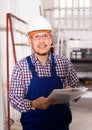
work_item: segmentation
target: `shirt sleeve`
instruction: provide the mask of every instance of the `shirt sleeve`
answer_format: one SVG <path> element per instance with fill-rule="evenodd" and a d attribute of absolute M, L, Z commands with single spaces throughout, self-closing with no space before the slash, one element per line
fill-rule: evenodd
<path fill-rule="evenodd" d="M 25 97 L 26 93 L 26 89 L 25 82 L 22 69 L 21 68 L 18 64 L 16 64 L 13 70 L 13 72 L 11 78 L 10 84 L 9 95 L 9 101 L 13 107 L 14 108 L 22 113 L 23 112 L 25 112 L 30 111 L 31 107 L 30 106 L 30 100 L 26 99 Z"/>
<path fill-rule="evenodd" d="M 71 64 L 71 60 L 70 62 L 67 58 L 65 63 L 66 63 L 65 67 L 66 65 L 67 75 L 66 80 L 66 84 L 71 86 L 72 87 L 79 87 L 81 84 L 77 75 L 77 72 L 76 72 L 74 67 L 72 63 Z"/>

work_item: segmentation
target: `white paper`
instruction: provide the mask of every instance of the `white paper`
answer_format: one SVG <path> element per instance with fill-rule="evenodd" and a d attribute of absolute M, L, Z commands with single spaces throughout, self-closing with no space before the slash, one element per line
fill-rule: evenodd
<path fill-rule="evenodd" d="M 88 92 L 87 91 L 88 88 L 82 87 L 78 87 L 80 88 L 76 88 L 62 89 L 54 89 L 48 97 L 49 98 L 54 98 L 56 101 L 53 103 L 56 104 L 67 103 L 77 98 L 78 98 Z"/>

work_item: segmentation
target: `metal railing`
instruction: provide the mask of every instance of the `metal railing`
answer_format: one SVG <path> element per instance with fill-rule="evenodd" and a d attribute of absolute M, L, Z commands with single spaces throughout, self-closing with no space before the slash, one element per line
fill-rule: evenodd
<path fill-rule="evenodd" d="M 7 13 L 6 16 L 6 65 L 7 63 L 6 68 L 7 74 L 6 79 L 7 77 L 6 81 L 7 79 L 7 105 L 8 109 L 7 107 L 8 111 L 8 130 L 12 129 L 10 127 L 10 105 L 8 100 L 9 98 L 9 93 L 8 95 L 9 87 L 9 76 L 10 78 L 9 71 L 10 71 L 9 64 L 10 59 L 9 56 L 9 34 L 10 32 L 11 36 L 12 47 L 14 60 L 15 64 L 17 61 L 16 54 L 15 45 L 14 36 L 13 29 L 12 18 L 13 18 L 23 24 L 27 25 L 28 23 L 14 15 L 10 13 Z"/>

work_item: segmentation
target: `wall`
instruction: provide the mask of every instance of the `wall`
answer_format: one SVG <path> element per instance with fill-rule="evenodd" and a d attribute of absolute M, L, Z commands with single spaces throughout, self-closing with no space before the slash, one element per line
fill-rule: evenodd
<path fill-rule="evenodd" d="M 29 23 L 33 18 L 39 16 L 40 14 L 40 8 L 41 4 L 40 0 L 17 0 L 19 1 L 15 1 L 17 2 L 16 11 L 16 15 L 21 18 L 25 20 Z"/>
<path fill-rule="evenodd" d="M 6 34 L 5 30 L 6 26 L 6 13 L 11 13 L 24 20 L 29 23 L 33 18 L 38 16 L 41 15 L 40 8 L 41 5 L 40 0 L 12 0 L 14 1 L 8 0 L 0 0 L 0 45 L 1 51 L 0 49 L 2 65 L 0 66 L 3 66 L 4 76 L 6 73 L 6 63 L 5 65 L 6 61 Z M 15 31 L 15 35 L 14 34 L 16 42 L 22 42 L 23 39 L 21 35 L 19 38 L 19 35 L 16 35 L 17 34 Z M 26 33 L 27 31 L 27 27 L 25 31 Z M 26 41 L 24 42 L 27 42 L 27 39 L 25 39 Z M 42 11 L 42 6 L 41 8 Z M 20 23 L 15 23 L 18 24 Z M 22 26 L 24 25 L 19 25 Z M 13 22 L 15 22 L 14 20 Z M 9 42 L 11 42 L 10 40 Z M 24 52 L 24 49 L 23 50 Z M 11 56 L 12 58 L 12 55 Z"/>
<path fill-rule="evenodd" d="M 24 20 L 29 23 L 33 18 L 38 16 L 41 15 L 42 11 L 42 6 L 40 2 L 40 0 L 0 0 L 0 73 L 1 71 L 0 76 L 0 104 L 2 104 L 2 107 L 0 109 L 0 114 L 1 112 L 0 119 L 0 130 L 4 130 L 4 125 L 5 119 L 4 115 L 7 116 L 7 104 L 6 102 L 7 94 L 4 90 L 4 88 L 6 92 L 7 89 L 5 87 L 7 86 L 6 79 L 6 29 L 6 13 L 11 13 Z M 31 54 L 31 48 L 29 48 L 24 46 L 22 47 L 16 47 L 17 56 L 18 60 L 23 57 L 24 57 L 29 54 Z M 14 65 L 13 52 L 12 54 L 11 43 L 11 38 L 9 34 L 9 45 L 10 53 L 9 51 L 10 57 L 10 75 L 11 73 Z M 27 43 L 27 38 L 24 38 L 24 36 L 20 34 L 15 31 L 14 33 L 14 37 L 16 42 L 23 43 L 23 42 Z M 14 118 L 15 121 L 17 118 L 12 112 L 11 114 L 12 118 Z M 18 23 L 16 23 L 13 19 L 13 24 L 15 24 L 18 28 Z M 25 26 L 25 32 L 27 32 L 27 28 Z M 4 95 L 6 96 L 5 101 L 2 100 L 4 100 Z M 5 104 L 6 106 L 6 111 L 5 108 Z M 20 25 L 20 27 L 22 26 L 24 25 Z M 4 104 L 2 103 L 4 102 Z M 5 93 L 2 93 L 3 92 Z M 3 113 L 4 111 L 4 114 Z M 16 112 L 15 113 L 16 115 Z"/>

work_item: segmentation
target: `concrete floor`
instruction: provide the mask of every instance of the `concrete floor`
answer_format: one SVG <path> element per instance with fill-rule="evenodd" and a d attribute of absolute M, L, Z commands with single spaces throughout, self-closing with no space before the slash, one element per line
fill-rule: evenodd
<path fill-rule="evenodd" d="M 92 92 L 90 92 L 86 94 L 76 103 L 71 102 L 73 103 L 71 103 L 71 108 L 72 112 L 73 120 L 70 126 L 70 130 L 92 130 Z"/>
<path fill-rule="evenodd" d="M 77 103 L 71 102 L 71 107 L 73 119 L 71 124 L 70 126 L 70 130 L 92 130 L 92 85 L 90 85 L 88 90 L 89 92 L 83 96 L 81 98 Z M 19 121 L 17 121 L 11 126 L 11 130 L 22 130 L 22 128 Z"/>

